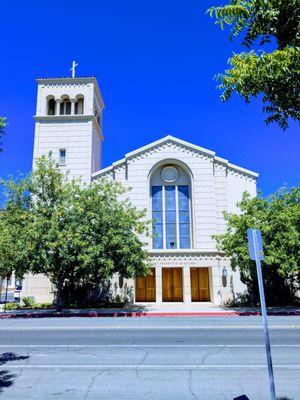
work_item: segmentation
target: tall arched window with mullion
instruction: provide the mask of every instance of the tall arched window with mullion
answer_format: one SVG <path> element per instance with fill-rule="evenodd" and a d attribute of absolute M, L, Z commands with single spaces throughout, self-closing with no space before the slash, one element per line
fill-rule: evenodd
<path fill-rule="evenodd" d="M 151 181 L 153 233 L 153 249 L 186 249 L 191 248 L 191 219 L 190 215 L 191 211 L 190 202 L 190 181 L 188 175 L 180 168 L 173 166 L 166 166 L 156 171 L 153 175 Z"/>

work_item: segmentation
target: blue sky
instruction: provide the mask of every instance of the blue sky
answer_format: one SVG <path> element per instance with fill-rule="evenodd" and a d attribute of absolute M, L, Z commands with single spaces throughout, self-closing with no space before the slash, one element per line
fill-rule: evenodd
<path fill-rule="evenodd" d="M 213 75 L 224 70 L 227 60 L 233 51 L 240 51 L 239 40 L 232 44 L 225 33 L 221 31 L 205 13 L 209 6 L 222 3 L 217 0 L 163 0 L 65 1 L 44 2 L 32 0 L 28 2 L 2 2 L 1 11 L 0 115 L 8 117 L 9 126 L 3 140 L 4 152 L 0 154 L 0 176 L 31 171 L 36 93 L 35 77 L 68 76 L 71 63 L 74 58 L 79 64 L 77 75 L 96 75 L 106 105 L 103 129 L 105 140 L 103 148 L 103 167 L 123 157 L 125 153 L 169 134 L 215 151 L 221 156 L 236 164 L 260 173 L 259 188 L 267 195 L 285 183 L 292 186 L 299 182 L 300 162 L 300 143 L 299 126 L 293 123 L 288 131 L 282 132 L 275 124 L 269 127 L 265 125 L 259 100 L 247 105 L 237 96 L 224 105 L 220 101 Z"/>

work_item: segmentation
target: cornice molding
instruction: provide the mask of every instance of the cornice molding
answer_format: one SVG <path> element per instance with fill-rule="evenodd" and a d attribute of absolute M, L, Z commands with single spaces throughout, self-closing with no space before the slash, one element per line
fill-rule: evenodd
<path fill-rule="evenodd" d="M 209 252 L 202 251 L 188 250 L 183 252 L 179 251 L 167 252 L 162 250 L 161 252 L 148 251 L 149 257 L 149 263 L 154 266 L 163 267 L 165 266 L 170 267 L 174 267 L 178 266 L 182 267 L 201 266 L 217 266 L 219 262 L 230 266 L 230 258 L 223 253 L 216 251 L 207 251 Z"/>
<path fill-rule="evenodd" d="M 156 154 L 160 151 L 178 151 L 183 152 L 191 157 L 196 158 L 207 160 L 212 160 L 214 155 L 204 153 L 204 152 L 198 150 L 181 143 L 174 142 L 172 139 L 170 139 L 163 143 L 159 143 L 149 149 L 145 148 L 145 149 L 135 154 L 133 153 L 126 154 L 126 159 L 131 163 L 144 159 L 154 154 Z"/>
<path fill-rule="evenodd" d="M 37 78 L 36 81 L 39 84 L 47 84 L 45 85 L 54 84 L 65 84 L 69 85 L 72 84 L 85 83 L 83 84 L 89 83 L 93 83 L 97 82 L 96 77 L 90 76 L 92 77 L 79 77 L 75 78 L 69 77 L 62 77 L 54 78 L 56 77 L 46 78 Z"/>
<path fill-rule="evenodd" d="M 43 85 L 51 88 L 52 87 L 66 87 L 64 86 L 73 87 L 78 87 L 91 83 L 94 85 L 94 90 L 101 108 L 101 110 L 103 110 L 105 106 L 103 100 L 98 83 L 96 77 L 81 77 L 75 78 L 67 77 L 64 77 L 60 78 L 37 78 L 36 81 L 39 85 Z"/>
<path fill-rule="evenodd" d="M 211 256 L 220 256 L 224 257 L 225 256 L 225 252 L 220 251 L 216 250 L 188 249 L 151 249 L 147 251 L 150 256 L 181 256 L 179 257 L 188 256 L 206 256 L 204 257 Z"/>
<path fill-rule="evenodd" d="M 75 114 L 72 114 L 68 115 L 35 115 L 34 118 L 37 121 L 56 121 L 73 120 L 77 122 L 79 120 L 91 121 L 95 118 L 94 115 Z"/>
<path fill-rule="evenodd" d="M 96 118 L 94 115 L 74 114 L 70 115 L 44 115 L 42 116 L 36 115 L 33 117 L 36 122 L 52 122 L 52 123 L 65 121 L 72 122 L 72 121 L 76 122 L 76 123 L 80 121 L 85 122 L 92 121 L 96 129 L 98 135 L 101 140 L 103 140 L 103 135 Z"/>

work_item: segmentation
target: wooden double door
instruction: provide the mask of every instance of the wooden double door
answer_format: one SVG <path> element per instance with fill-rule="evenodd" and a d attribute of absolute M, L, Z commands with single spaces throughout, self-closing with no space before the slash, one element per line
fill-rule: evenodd
<path fill-rule="evenodd" d="M 208 268 L 190 268 L 191 290 L 191 297 L 192 301 L 197 302 L 204 301 L 208 301 L 210 300 L 209 291 L 209 277 Z"/>
<path fill-rule="evenodd" d="M 152 268 L 149 274 L 145 277 L 137 277 L 136 280 L 136 301 L 145 302 L 155 302 L 156 300 L 156 283 L 155 268 Z"/>
<path fill-rule="evenodd" d="M 182 302 L 183 300 L 182 274 L 182 268 L 162 268 L 162 300 L 165 302 Z"/>

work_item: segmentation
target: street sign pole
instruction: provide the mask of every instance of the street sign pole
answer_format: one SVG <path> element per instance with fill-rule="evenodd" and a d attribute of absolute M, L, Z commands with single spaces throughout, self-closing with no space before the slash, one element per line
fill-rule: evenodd
<path fill-rule="evenodd" d="M 262 272 L 261 265 L 261 259 L 263 259 L 263 252 L 262 247 L 261 234 L 259 230 L 253 229 L 249 229 L 248 232 L 250 258 L 253 259 L 251 256 L 251 245 L 253 246 L 252 250 L 256 263 L 259 289 L 261 308 L 261 312 L 263 321 L 264 329 L 264 335 L 268 368 L 271 400 L 276 400 L 275 388 L 273 368 L 269 335 L 266 307 L 264 291 Z"/>

